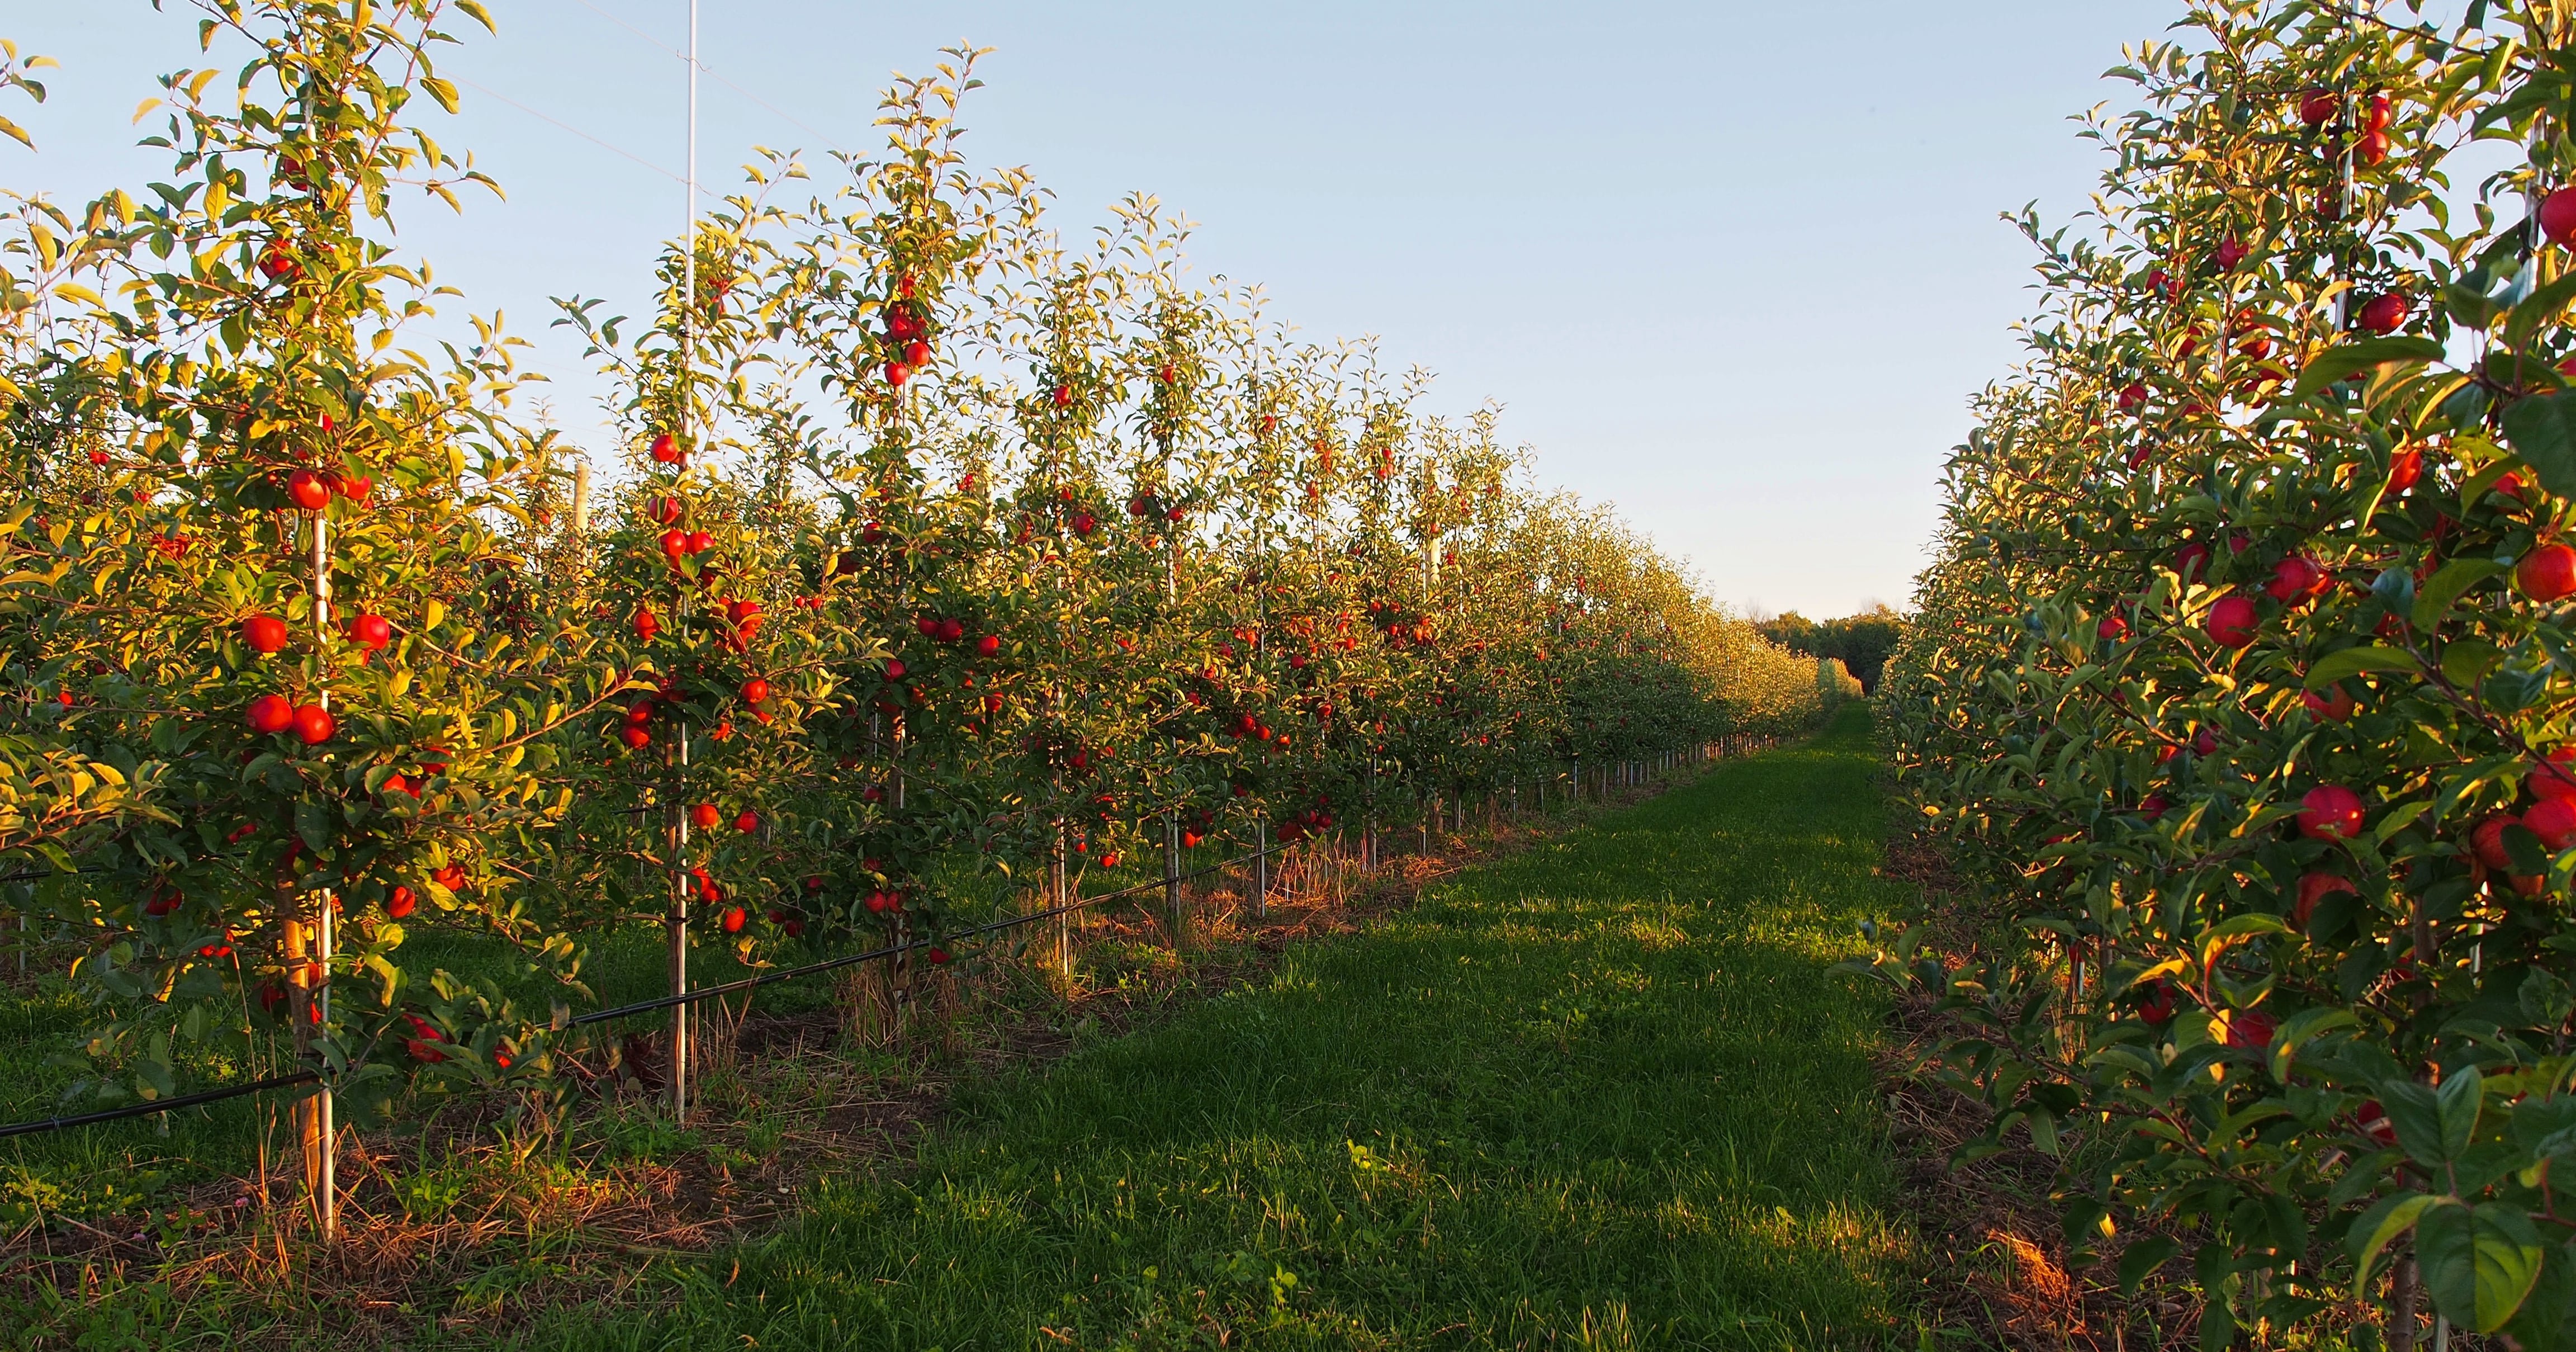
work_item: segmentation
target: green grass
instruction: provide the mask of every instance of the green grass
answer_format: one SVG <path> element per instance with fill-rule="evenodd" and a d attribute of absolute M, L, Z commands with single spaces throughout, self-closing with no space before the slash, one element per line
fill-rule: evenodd
<path fill-rule="evenodd" d="M 801 1222 L 773 1238 L 655 1276 L 646 1306 L 559 1312 L 523 1335 L 528 1347 L 842 1349 L 1289 1347 L 1848 1347 L 1897 1327 L 1908 1262 L 1872 1093 L 1876 1006 L 1826 969 L 1854 948 L 1855 922 L 1895 901 L 1876 871 L 1881 822 L 1864 710 L 1853 705 L 1818 742 L 1721 766 L 1692 786 L 1435 889 L 1416 907 L 1359 935 L 1295 951 L 1263 984 L 1208 1001 L 1151 1030 L 971 1092 L 911 1168 L 822 1186 Z"/>

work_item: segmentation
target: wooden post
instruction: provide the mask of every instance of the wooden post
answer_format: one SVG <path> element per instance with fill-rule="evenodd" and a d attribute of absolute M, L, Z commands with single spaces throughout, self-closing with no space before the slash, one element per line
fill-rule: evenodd
<path fill-rule="evenodd" d="M 1065 823 L 1060 819 L 1056 825 L 1055 841 L 1048 888 L 1049 906 L 1061 909 L 1070 903 Z M 1054 918 L 1055 967 L 1059 973 L 1069 978 L 1072 970 L 1070 935 L 1071 914 L 1063 911 Z"/>
<path fill-rule="evenodd" d="M 689 729 L 684 719 L 679 726 L 675 750 L 672 800 L 667 813 L 669 839 L 671 844 L 671 908 L 666 920 L 666 949 L 670 994 L 680 997 L 689 991 L 688 941 L 689 905 L 692 879 L 687 867 L 687 849 L 690 842 L 686 787 L 690 753 Z M 675 1122 L 686 1123 L 689 1107 L 688 1083 L 690 1070 L 689 1045 L 692 1032 L 689 1005 L 682 1003 L 672 1006 L 667 1064 L 669 1101 Z"/>
<path fill-rule="evenodd" d="M 1179 952 L 1189 947 L 1187 918 L 1182 899 L 1180 856 L 1180 832 L 1177 809 L 1165 813 L 1164 866 L 1164 896 L 1167 925 L 1174 949 Z"/>
<path fill-rule="evenodd" d="M 1255 919 L 1266 919 L 1269 887 L 1269 858 L 1266 831 L 1266 819 L 1256 820 L 1254 870 Z"/>
<path fill-rule="evenodd" d="M 299 1059 L 312 1057 L 317 1036 L 327 1034 L 330 1016 L 329 985 L 334 936 L 332 921 L 334 895 L 326 889 L 315 893 L 305 914 L 283 926 L 293 994 L 290 1004 Z M 326 1245 L 337 1240 L 335 1103 L 327 1080 L 295 1105 L 294 1122 L 302 1154 L 305 1179 L 320 1237 Z M 310 514 L 312 596 L 311 617 L 317 646 L 327 642 L 331 623 L 331 579 L 328 519 L 323 510 Z M 328 689 L 317 695 L 317 702 L 328 708 Z"/>

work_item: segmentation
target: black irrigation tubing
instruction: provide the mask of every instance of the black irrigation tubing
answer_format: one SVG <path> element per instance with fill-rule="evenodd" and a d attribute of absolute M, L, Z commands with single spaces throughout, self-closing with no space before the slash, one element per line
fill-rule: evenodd
<path fill-rule="evenodd" d="M 0 1127 L 0 1139 L 108 1122 L 212 1103 L 257 1092 L 316 1081 L 321 1078 L 319 1071 L 305 1070 L 261 1080 L 173 1098 L 72 1116 L 61 1116 Z"/>
<path fill-rule="evenodd" d="M 1010 929 L 1220 872 L 1289 848 L 1285 842 L 1200 870 L 973 927 L 934 939 L 919 939 L 670 996 L 590 1012 L 570 1019 L 567 1026 L 584 1026 L 718 998 L 754 988 Z M 321 1081 L 320 1071 L 305 1070 L 227 1087 L 72 1116 L 61 1116 L 0 1126 L 0 1139 L 129 1119 L 218 1102 L 269 1090 Z"/>

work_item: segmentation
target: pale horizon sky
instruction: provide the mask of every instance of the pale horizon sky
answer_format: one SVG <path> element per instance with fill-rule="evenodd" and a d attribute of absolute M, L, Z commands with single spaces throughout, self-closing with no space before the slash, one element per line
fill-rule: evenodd
<path fill-rule="evenodd" d="M 2170 0 L 1992 0 L 1939 7 L 1868 0 L 1837 7 L 1827 28 L 1809 6 L 1647 3 L 1619 9 L 1515 3 L 978 3 L 871 8 L 837 0 L 730 0 L 701 11 L 701 179 L 722 193 L 755 146 L 874 148 L 873 106 L 891 71 L 923 72 L 958 41 L 996 48 L 963 115 L 978 163 L 1029 165 L 1068 230 L 1138 189 L 1194 220 L 1194 269 L 1265 287 L 1272 311 L 1316 337 L 1376 335 L 1389 363 L 1438 371 L 1432 406 L 1460 414 L 1499 401 L 1505 440 L 1535 447 L 1540 480 L 1606 503 L 1697 570 L 1721 602 L 1820 618 L 1907 598 L 1938 515 L 1938 469 L 1968 428 L 1965 400 L 2019 357 L 2012 326 L 2032 304 L 2029 246 L 1998 216 L 2033 201 L 2057 223 L 2085 207 L 2103 160 L 2066 118 L 2128 89 L 2098 75 L 2181 12 Z M 546 298 L 581 293 L 639 310 L 657 243 L 680 228 L 682 189 L 660 174 L 502 101 L 509 99 L 671 171 L 684 163 L 683 64 L 653 44 L 684 45 L 687 0 L 490 0 L 498 38 L 458 15 L 440 72 L 467 84 L 461 116 L 428 115 L 436 136 L 498 178 L 509 198 L 470 197 L 462 218 L 417 201 L 402 209 L 403 241 L 466 295 L 448 314 L 504 312 L 547 376 L 560 423 L 590 445 L 597 389 Z M 39 149 L 0 140 L 0 184 L 76 201 L 163 175 L 167 157 L 132 145 L 159 125 L 127 122 L 162 72 L 202 64 L 188 4 L 84 0 L 0 17 L 0 36 L 58 60 L 46 105 L 11 104 Z"/>

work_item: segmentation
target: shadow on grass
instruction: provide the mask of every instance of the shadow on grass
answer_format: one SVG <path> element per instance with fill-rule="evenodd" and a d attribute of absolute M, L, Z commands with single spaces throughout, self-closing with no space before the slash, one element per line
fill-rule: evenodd
<path fill-rule="evenodd" d="M 1702 1346 L 1845 1347 L 1892 1328 L 1905 1259 L 1871 1090 L 1876 1008 L 1824 969 L 1850 950 L 1856 919 L 1886 906 L 1865 712 L 1854 706 L 1818 742 L 1721 767 L 1696 784 L 1515 859 L 1468 873 L 1366 934 L 1296 952 L 1262 985 L 1210 1001 L 1163 1026 L 977 1091 L 902 1177 L 843 1179 L 823 1188 L 800 1223 L 770 1240 L 664 1273 L 647 1309 L 564 1311 L 525 1334 L 528 1346 L 805 1348 Z"/>

